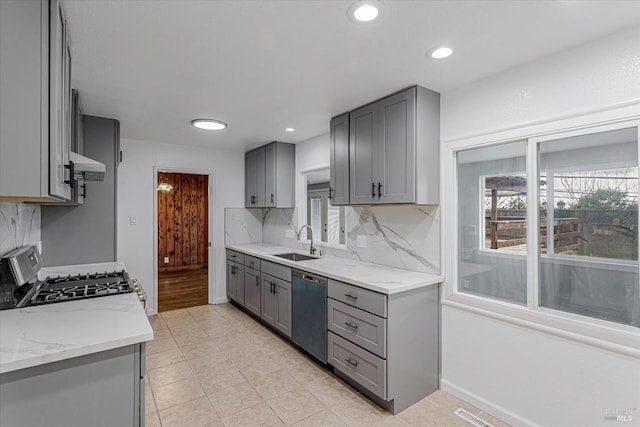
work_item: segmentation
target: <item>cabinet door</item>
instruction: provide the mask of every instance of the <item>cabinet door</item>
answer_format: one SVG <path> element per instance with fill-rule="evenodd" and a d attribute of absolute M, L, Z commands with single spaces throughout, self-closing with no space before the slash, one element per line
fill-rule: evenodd
<path fill-rule="evenodd" d="M 277 198 L 276 173 L 277 175 L 277 143 L 271 143 L 265 147 L 265 207 L 275 207 Z"/>
<path fill-rule="evenodd" d="M 245 154 L 245 207 L 265 207 L 265 148 L 263 147 Z"/>
<path fill-rule="evenodd" d="M 376 165 L 374 173 L 374 180 L 376 187 L 376 203 L 415 203 L 415 155 L 416 134 L 415 125 L 416 93 L 414 87 L 403 92 L 393 95 L 378 102 L 379 108 L 379 136 L 374 143 L 374 165 Z"/>
<path fill-rule="evenodd" d="M 291 337 L 291 283 L 278 280 L 275 287 L 276 307 L 276 328 L 288 337 Z"/>
<path fill-rule="evenodd" d="M 259 271 L 245 267 L 245 278 L 244 282 L 245 288 L 245 308 L 256 315 L 260 317 L 261 301 L 261 279 Z"/>
<path fill-rule="evenodd" d="M 329 199 L 331 204 L 335 206 L 349 204 L 349 112 L 331 120 L 330 125 L 330 190 Z"/>
<path fill-rule="evenodd" d="M 65 92 L 70 91 L 70 53 L 68 47 L 66 27 L 60 0 L 52 0 L 50 4 L 50 68 L 49 81 L 50 93 L 49 100 L 50 104 L 49 137 L 50 148 L 49 153 L 49 191 L 51 195 L 68 200 L 71 196 L 71 189 L 69 184 L 65 182 L 69 179 L 70 173 L 66 167 L 69 163 L 70 140 L 68 136 L 70 121 L 70 96 Z"/>
<path fill-rule="evenodd" d="M 235 301 L 240 304 L 244 305 L 245 286 L 244 267 L 232 262 L 227 262 L 227 294 L 228 298 Z"/>
<path fill-rule="evenodd" d="M 256 153 L 253 151 L 245 154 L 245 207 L 250 208 L 255 206 L 256 184 Z"/>
<path fill-rule="evenodd" d="M 261 312 L 261 319 L 266 323 L 275 326 L 276 312 L 276 300 L 275 295 L 276 279 L 262 273 L 261 293 L 262 291 Z"/>
<path fill-rule="evenodd" d="M 350 112 L 349 141 L 349 160 L 350 168 L 349 172 L 350 180 L 350 204 L 370 204 L 375 202 L 376 190 L 374 186 L 374 160 L 373 145 L 378 132 L 377 119 L 377 104 L 372 104 Z"/>

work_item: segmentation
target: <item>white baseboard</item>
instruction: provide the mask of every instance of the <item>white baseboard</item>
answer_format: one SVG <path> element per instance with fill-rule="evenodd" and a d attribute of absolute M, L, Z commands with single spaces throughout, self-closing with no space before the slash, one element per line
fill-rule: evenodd
<path fill-rule="evenodd" d="M 540 427 L 539 425 L 498 405 L 453 384 L 442 378 L 440 383 L 441 389 L 475 406 L 483 411 L 488 413 L 514 426 L 521 427 Z"/>
<path fill-rule="evenodd" d="M 227 298 L 225 297 L 216 298 L 214 304 L 221 304 L 230 302 L 231 301 Z"/>

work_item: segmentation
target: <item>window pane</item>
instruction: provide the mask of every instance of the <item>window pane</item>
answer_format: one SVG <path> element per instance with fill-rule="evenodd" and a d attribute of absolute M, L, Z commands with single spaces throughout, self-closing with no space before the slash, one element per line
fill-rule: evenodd
<path fill-rule="evenodd" d="M 540 306 L 640 327 L 640 313 L 638 263 L 638 151 L 636 128 L 632 128 L 543 142 L 539 145 L 541 182 L 540 203 L 545 207 L 540 216 L 541 252 L 540 265 Z"/>
<path fill-rule="evenodd" d="M 340 228 L 341 224 L 340 217 L 340 213 L 342 208 L 337 206 L 333 206 L 328 203 L 328 212 L 327 219 L 328 217 L 327 228 L 327 240 L 329 243 L 333 243 L 337 244 L 341 243 L 340 240 L 341 229 Z"/>
<path fill-rule="evenodd" d="M 320 237 L 322 228 L 321 223 L 322 207 L 321 198 L 312 198 L 310 206 L 311 206 L 311 214 L 310 216 L 311 220 L 311 224 L 312 229 L 316 231 L 318 237 L 319 235 Z"/>
<path fill-rule="evenodd" d="M 457 154 L 458 216 L 459 253 L 458 262 L 458 291 L 526 305 L 526 172 L 526 142 L 515 142 L 507 144 L 464 151 Z M 491 227 L 495 228 L 493 245 L 498 249 L 492 249 Z"/>

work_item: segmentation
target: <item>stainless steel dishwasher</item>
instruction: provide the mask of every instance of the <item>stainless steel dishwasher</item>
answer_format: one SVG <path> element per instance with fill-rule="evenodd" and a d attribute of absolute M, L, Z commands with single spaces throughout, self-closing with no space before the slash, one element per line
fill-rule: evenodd
<path fill-rule="evenodd" d="M 323 363 L 327 363 L 327 279 L 323 277 L 297 270 L 292 270 L 292 338 L 295 343 Z"/>

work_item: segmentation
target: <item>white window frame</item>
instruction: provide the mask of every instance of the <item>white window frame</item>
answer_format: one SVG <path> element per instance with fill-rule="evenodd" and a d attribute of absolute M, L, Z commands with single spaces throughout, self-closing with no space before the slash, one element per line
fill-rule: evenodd
<path fill-rule="evenodd" d="M 441 154 L 442 174 L 443 211 L 451 213 L 442 217 L 442 234 L 450 238 L 442 239 L 443 271 L 445 278 L 442 304 L 532 329 L 630 356 L 640 358 L 640 332 L 639 328 L 551 309 L 539 306 L 539 286 L 538 282 L 539 256 L 538 245 L 527 245 L 527 305 L 522 306 L 486 297 L 458 292 L 458 238 L 457 152 L 468 149 L 486 147 L 521 140 L 528 140 L 526 164 L 528 212 L 527 219 L 527 242 L 536 242 L 538 238 L 539 210 L 529 208 L 536 205 L 539 198 L 538 173 L 538 147 L 540 142 L 592 133 L 637 126 L 640 141 L 640 103 L 622 104 L 616 108 L 513 128 L 502 131 L 463 138 L 443 142 Z"/>

